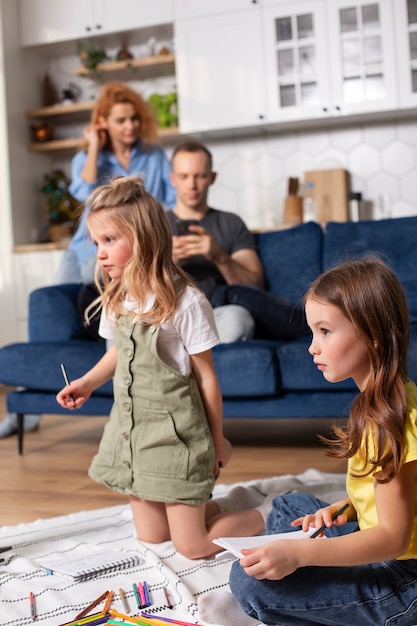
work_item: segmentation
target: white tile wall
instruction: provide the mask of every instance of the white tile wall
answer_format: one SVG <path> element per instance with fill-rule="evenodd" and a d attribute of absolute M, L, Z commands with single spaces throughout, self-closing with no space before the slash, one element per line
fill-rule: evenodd
<path fill-rule="evenodd" d="M 266 136 L 204 141 L 213 153 L 215 170 L 219 173 L 217 179 L 211 190 L 209 199 L 211 206 L 240 214 L 251 229 L 276 228 L 282 223 L 284 198 L 287 193 L 287 177 L 298 177 L 302 182 L 304 170 L 344 167 L 351 175 L 351 190 L 362 192 L 366 205 L 364 216 L 372 219 L 417 215 L 417 120 L 342 126 L 326 129 L 267 134 Z"/>

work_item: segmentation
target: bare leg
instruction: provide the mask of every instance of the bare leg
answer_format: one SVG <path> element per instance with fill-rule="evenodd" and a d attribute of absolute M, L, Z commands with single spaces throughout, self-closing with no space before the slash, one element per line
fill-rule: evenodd
<path fill-rule="evenodd" d="M 166 504 L 162 502 L 156 502 L 148 501 L 132 496 L 131 495 L 130 501 L 137 537 L 139 540 L 152 543 L 160 543 L 171 539 L 166 512 Z"/>
<path fill-rule="evenodd" d="M 257 509 L 253 509 L 237 512 L 217 515 L 206 523 L 206 505 L 197 506 L 181 504 L 167 504 L 166 507 L 169 527 L 171 532 L 171 538 L 177 550 L 189 559 L 205 558 L 223 550 L 211 542 L 213 539 L 222 536 L 250 536 L 259 534 L 264 530 L 265 524 L 263 516 Z"/>

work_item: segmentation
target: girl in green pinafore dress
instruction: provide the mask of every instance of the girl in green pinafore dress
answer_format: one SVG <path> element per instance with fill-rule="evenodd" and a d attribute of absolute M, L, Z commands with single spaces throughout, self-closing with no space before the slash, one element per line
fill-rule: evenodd
<path fill-rule="evenodd" d="M 156 199 L 146 191 L 141 178 L 118 178 L 95 190 L 89 200 L 88 229 L 97 246 L 97 284 L 101 295 L 90 308 L 102 307 L 100 335 L 115 341 L 99 362 L 83 376 L 71 382 L 57 396 L 57 401 L 66 408 L 80 408 L 95 389 L 114 377 L 114 404 L 97 453 L 92 462 L 89 473 L 92 478 L 114 490 L 129 495 L 137 536 L 142 541 L 156 543 L 172 540 L 176 549 L 189 558 L 201 558 L 222 550 L 211 541 L 220 536 L 249 536 L 263 532 L 265 523 L 260 507 L 224 513 L 218 501 L 209 499 L 220 467 L 227 464 L 232 454 L 231 445 L 223 435 L 221 394 L 213 363 L 211 349 L 218 341 L 211 307 L 189 278 L 172 260 L 172 234 L 165 211 Z"/>

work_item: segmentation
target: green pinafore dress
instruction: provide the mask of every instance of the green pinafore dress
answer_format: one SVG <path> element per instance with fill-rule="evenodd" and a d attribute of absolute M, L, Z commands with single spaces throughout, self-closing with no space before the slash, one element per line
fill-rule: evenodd
<path fill-rule="evenodd" d="M 98 452 L 94 458 L 89 470 L 90 477 L 116 491 L 148 500 L 171 503 L 202 504 L 210 499 L 214 483 L 214 448 L 205 410 L 194 374 L 184 376 L 161 360 L 157 352 L 157 342 L 159 327 L 132 323 L 132 317 L 122 316 L 117 319 L 115 336 L 117 353 L 117 363 L 114 381 L 114 401 L 109 420 L 106 424 Z"/>

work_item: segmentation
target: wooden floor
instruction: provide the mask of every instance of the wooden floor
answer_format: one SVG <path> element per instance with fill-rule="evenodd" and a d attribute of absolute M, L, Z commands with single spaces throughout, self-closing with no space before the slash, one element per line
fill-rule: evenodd
<path fill-rule="evenodd" d="M 67 416 L 44 416 L 38 431 L 25 434 L 23 456 L 19 456 L 17 450 L 17 440 L 15 436 L 0 440 L 0 525 L 12 525 L 65 514 L 77 511 L 94 509 L 126 503 L 126 498 L 111 492 L 88 477 L 87 471 L 92 457 L 96 451 L 106 417 L 87 417 L 71 414 Z M 267 420 L 227 419 L 225 423 L 225 434 L 233 443 L 234 455 L 228 467 L 222 469 L 219 481 L 228 484 L 239 481 L 291 473 L 299 473 L 311 467 L 328 472 L 345 472 L 345 464 L 326 456 L 324 446 L 318 441 L 317 432 L 326 433 L 329 427 L 329 420 Z M 0 393 L 0 419 L 5 415 L 4 394 Z"/>

